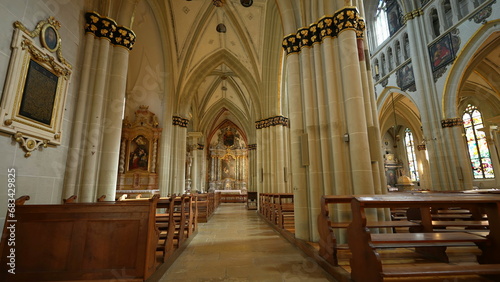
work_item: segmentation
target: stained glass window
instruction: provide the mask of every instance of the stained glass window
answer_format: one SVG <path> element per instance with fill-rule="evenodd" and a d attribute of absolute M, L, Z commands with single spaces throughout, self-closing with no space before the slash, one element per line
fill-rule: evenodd
<path fill-rule="evenodd" d="M 377 12 L 375 16 L 375 35 L 376 33 L 375 40 L 375 45 L 378 46 L 382 44 L 388 37 L 389 39 L 389 29 L 387 19 L 386 9 L 384 0 L 379 0 L 379 3 L 377 8 Z"/>
<path fill-rule="evenodd" d="M 419 181 L 419 178 L 417 166 L 417 162 L 413 137 L 411 130 L 407 127 L 405 130 L 405 139 L 404 137 L 406 152 L 407 154 L 408 166 L 410 174 L 410 177 L 412 181 Z"/>
<path fill-rule="evenodd" d="M 494 173 L 491 159 L 485 132 L 481 130 L 484 127 L 481 114 L 475 106 L 469 104 L 464 112 L 463 118 L 465 133 L 473 174 L 474 179 L 489 179 L 494 178 Z"/>

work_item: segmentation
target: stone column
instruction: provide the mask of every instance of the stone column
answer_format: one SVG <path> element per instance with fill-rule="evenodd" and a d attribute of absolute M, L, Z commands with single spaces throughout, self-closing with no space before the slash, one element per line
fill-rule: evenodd
<path fill-rule="evenodd" d="M 356 33 L 350 30 L 340 32 L 338 37 L 340 53 L 340 62 L 342 70 L 342 79 L 345 110 L 348 132 L 346 138 L 348 138 L 352 180 L 353 194 L 369 194 L 373 193 L 375 189 L 373 180 L 367 129 L 366 115 L 358 55 Z"/>
<path fill-rule="evenodd" d="M 173 177 L 172 186 L 171 192 L 177 194 L 181 194 L 185 193 L 185 179 L 186 149 L 187 131 L 187 127 L 189 120 L 178 116 L 174 116 L 173 119 L 173 146 L 174 150 L 171 152 L 173 153 L 172 160 Z"/>
<path fill-rule="evenodd" d="M 204 176 L 201 174 L 201 165 L 202 159 L 199 153 L 198 147 L 198 143 L 201 137 L 203 137 L 203 133 L 199 132 L 188 132 L 188 145 L 191 149 L 192 158 L 191 183 L 192 192 L 198 191 L 202 190 L 201 186 L 201 182 Z"/>
<path fill-rule="evenodd" d="M 78 194 L 80 190 L 80 185 L 78 181 L 79 168 L 81 168 L 82 156 L 84 152 L 83 144 L 85 143 L 83 139 L 83 133 L 86 122 L 85 117 L 87 106 L 92 101 L 91 92 L 92 87 L 90 83 L 92 75 L 94 75 L 92 67 L 94 53 L 93 55 L 95 36 L 89 32 L 85 36 L 84 57 L 82 65 L 80 85 L 78 96 L 78 101 L 76 105 L 76 112 L 75 112 L 68 153 L 68 157 L 66 165 L 67 168 L 65 172 L 63 198 L 65 199 L 70 197 L 70 196 Z"/>
<path fill-rule="evenodd" d="M 113 47 L 113 66 L 110 71 L 110 83 L 107 102 L 107 107 L 102 140 L 103 140 L 101 160 L 99 168 L 99 175 L 98 192 L 97 196 L 105 195 L 107 200 L 114 201 L 116 190 L 118 170 L 120 144 L 122 125 L 122 119 L 124 108 L 124 103 L 128 66 L 129 50 L 122 47 Z"/>
<path fill-rule="evenodd" d="M 97 63 L 97 67 L 95 75 L 95 83 L 92 91 L 93 95 L 91 104 L 89 125 L 86 137 L 85 148 L 82 171 L 80 193 L 78 198 L 80 202 L 92 202 L 96 201 L 97 170 L 100 158 L 101 149 L 100 138 L 102 134 L 102 115 L 104 103 L 104 92 L 106 87 L 108 68 L 110 43 L 106 40 L 102 39 L 97 42 L 98 46 Z"/>

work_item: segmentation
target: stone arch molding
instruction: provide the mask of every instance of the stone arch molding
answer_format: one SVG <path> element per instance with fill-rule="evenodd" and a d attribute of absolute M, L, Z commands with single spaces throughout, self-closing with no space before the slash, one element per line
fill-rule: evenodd
<path fill-rule="evenodd" d="M 199 64 L 195 69 L 187 78 L 183 88 L 179 92 L 177 108 L 178 113 L 183 116 L 187 116 L 189 112 L 193 98 L 203 79 L 210 71 L 221 64 L 225 64 L 234 71 L 236 75 L 242 80 L 244 85 L 247 89 L 251 96 L 250 99 L 254 107 L 256 114 L 260 112 L 261 107 L 257 96 L 258 90 L 258 83 L 253 76 L 235 56 L 226 50 L 221 50 L 216 52 L 207 59 Z"/>
<path fill-rule="evenodd" d="M 443 90 L 442 103 L 442 113 L 443 119 L 458 117 L 462 115 L 458 111 L 458 106 L 459 92 L 461 83 L 465 78 L 466 73 L 464 71 L 482 44 L 493 34 L 500 31 L 500 20 L 497 20 L 488 22 L 470 38 L 469 42 L 462 49 L 457 56 L 454 63 L 452 65 Z"/>
<path fill-rule="evenodd" d="M 379 97 L 377 101 L 378 105 L 377 106 L 379 114 L 379 122 L 381 129 L 381 133 L 384 134 L 387 128 L 387 124 L 393 122 L 392 119 L 393 112 L 392 105 L 392 92 L 399 96 L 400 95 L 404 96 L 408 101 L 399 104 L 396 110 L 399 116 L 403 116 L 408 125 L 413 127 L 415 129 L 419 128 L 422 124 L 419 116 L 420 110 L 418 105 L 412 97 L 412 96 L 407 93 L 396 87 L 386 87 L 382 92 Z M 422 138 L 422 133 L 419 131 L 415 131 L 414 133 L 417 138 Z M 411 105 L 408 105 L 408 103 L 412 103 L 415 107 L 417 112 L 411 111 Z M 405 114 L 401 114 L 402 110 Z"/>

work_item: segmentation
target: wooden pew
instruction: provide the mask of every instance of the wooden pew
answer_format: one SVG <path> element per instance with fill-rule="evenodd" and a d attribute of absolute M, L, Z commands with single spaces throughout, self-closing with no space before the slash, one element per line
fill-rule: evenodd
<path fill-rule="evenodd" d="M 19 281 L 108 280 L 117 279 L 127 281 L 144 281 L 153 274 L 156 269 L 155 258 L 155 251 L 158 239 L 158 231 L 155 225 L 155 211 L 158 198 L 156 197 L 148 201 L 125 203 L 116 202 L 108 203 L 81 203 L 53 205 L 22 205 L 21 200 L 17 203 L 15 211 L 15 222 L 6 222 L 0 245 L 0 281 Z M 12 247 L 5 244 L 9 234 L 7 227 L 15 224 L 15 276 L 8 273 L 8 256 L 11 252 Z"/>
<path fill-rule="evenodd" d="M 251 191 L 247 192 L 247 209 L 250 210 L 257 210 L 258 202 L 257 192 L 254 192 Z"/>
<path fill-rule="evenodd" d="M 500 196 L 463 195 L 446 195 L 431 194 L 427 195 L 414 195 L 396 196 L 390 195 L 356 196 L 351 200 L 352 221 L 348 228 L 348 242 L 352 255 L 350 260 L 351 272 L 351 278 L 355 281 L 382 281 L 388 277 L 398 277 L 449 276 L 470 274 L 490 276 L 497 281 L 500 277 L 500 226 Z M 383 264 L 377 250 L 388 245 L 394 248 L 401 248 L 416 247 L 420 253 L 446 259 L 446 248 L 476 244 L 482 252 L 477 258 L 478 264 L 467 265 L 442 263 L 438 262 L 424 265 L 414 264 Z M 445 208 L 456 205 L 466 208 L 480 208 L 486 212 L 489 222 L 490 230 L 487 237 L 465 232 L 433 232 L 431 208 Z M 366 215 L 366 209 L 379 208 L 403 207 L 420 208 L 422 232 L 416 233 L 401 233 L 373 234 L 369 232 Z"/>
<path fill-rule="evenodd" d="M 333 215 L 330 215 L 330 205 L 334 205 L 338 207 L 340 205 L 350 205 L 353 198 L 353 195 L 325 195 L 321 197 L 320 212 L 318 216 L 318 229 L 320 237 L 319 244 L 319 255 L 332 265 L 337 266 L 338 264 L 338 260 L 337 255 L 339 250 L 347 250 L 349 249 L 348 245 L 344 243 L 340 243 L 335 234 L 335 229 L 346 229 L 349 225 L 351 221 L 336 221 Z M 389 228 L 391 229 L 407 227 L 417 227 L 421 224 L 404 220 L 391 220 L 385 221 L 370 222 L 368 224 L 368 228 Z"/>
<path fill-rule="evenodd" d="M 260 207 L 260 214 L 267 220 L 271 222 L 273 221 L 271 220 L 274 207 L 273 199 L 274 194 L 272 193 L 260 193 L 259 205 Z"/>
<path fill-rule="evenodd" d="M 73 195 L 67 198 L 68 199 L 63 199 L 63 203 L 65 204 L 70 203 L 74 203 L 76 201 L 77 197 L 76 195 Z"/>
<path fill-rule="evenodd" d="M 275 193 L 271 193 L 270 196 L 270 201 L 269 206 L 268 215 L 267 219 L 274 225 L 278 225 L 278 212 L 279 198 L 279 194 Z"/>
<path fill-rule="evenodd" d="M 172 255 L 175 250 L 174 243 L 175 228 L 174 217 L 174 210 L 173 197 L 163 197 L 158 200 L 157 206 L 157 210 L 164 210 L 163 214 L 158 212 L 155 214 L 156 225 L 159 231 L 159 239 L 157 244 L 156 251 L 160 252 L 159 263 L 163 263 Z"/>
<path fill-rule="evenodd" d="M 196 194 L 197 209 L 198 211 L 197 222 L 200 223 L 204 223 L 208 222 L 209 216 L 210 218 L 209 209 L 209 195 L 208 193 L 204 193 L 202 194 Z"/>
<path fill-rule="evenodd" d="M 293 193 L 282 193 L 278 195 L 277 212 L 277 223 L 279 228 L 286 230 L 294 234 L 295 229 L 294 218 L 294 208 Z"/>

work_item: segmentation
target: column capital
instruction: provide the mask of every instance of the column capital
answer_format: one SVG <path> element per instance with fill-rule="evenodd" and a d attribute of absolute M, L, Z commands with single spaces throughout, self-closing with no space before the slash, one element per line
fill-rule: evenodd
<path fill-rule="evenodd" d="M 189 120 L 181 117 L 179 116 L 173 116 L 172 119 L 172 124 L 175 125 L 182 127 L 187 128 L 188 124 L 189 124 Z"/>
<path fill-rule="evenodd" d="M 408 21 L 418 17 L 424 14 L 422 9 L 420 8 L 419 8 L 404 15 L 403 20 L 405 25 L 407 21 Z"/>
<path fill-rule="evenodd" d="M 126 49 L 131 50 L 136 40 L 136 36 L 134 32 L 130 29 L 123 26 L 118 25 L 115 20 L 107 17 L 104 17 L 95 12 L 87 12 L 85 15 L 86 22 L 84 26 L 85 33 L 89 33 L 99 38 L 105 38 L 109 40 L 113 45 L 118 46 L 125 47 Z"/>
<path fill-rule="evenodd" d="M 464 123 L 462 119 L 463 118 L 447 118 L 449 119 L 445 119 L 441 120 L 442 129 L 443 128 L 447 128 L 451 127 L 462 126 Z"/>

